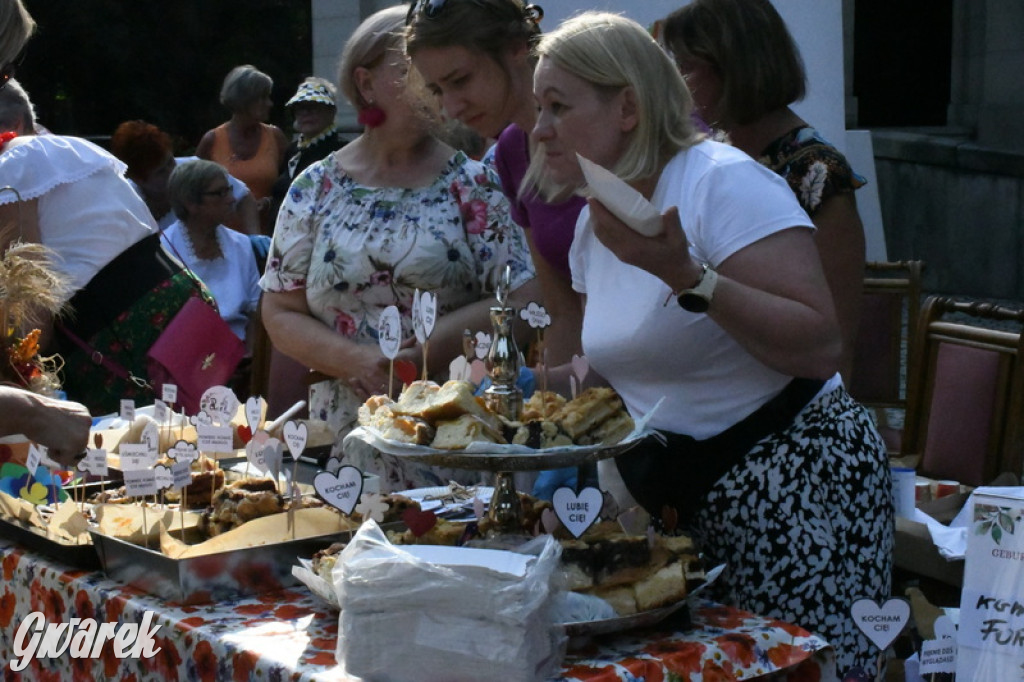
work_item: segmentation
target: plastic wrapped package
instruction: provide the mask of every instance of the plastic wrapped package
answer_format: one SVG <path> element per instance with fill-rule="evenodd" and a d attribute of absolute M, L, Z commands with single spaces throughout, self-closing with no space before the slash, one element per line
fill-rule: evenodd
<path fill-rule="evenodd" d="M 554 606 L 560 594 L 558 572 L 560 545 L 548 536 L 530 544 L 531 554 L 488 549 L 391 545 L 375 522 L 367 521 L 339 556 L 334 574 L 340 607 L 337 659 L 348 673 L 370 682 L 476 682 L 484 678 L 511 682 L 541 680 L 553 675 L 564 656 L 566 640 L 561 629 L 553 625 Z"/>

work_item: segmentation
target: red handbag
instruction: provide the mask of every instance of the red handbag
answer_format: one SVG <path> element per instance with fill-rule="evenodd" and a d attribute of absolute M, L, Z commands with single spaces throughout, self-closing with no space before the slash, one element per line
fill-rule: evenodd
<path fill-rule="evenodd" d="M 191 414 L 197 413 L 202 393 L 212 386 L 227 384 L 245 353 L 245 346 L 215 309 L 197 296 L 192 296 L 174 317 L 147 353 L 147 370 L 149 382 L 158 396 L 164 383 L 175 384 L 177 388 L 177 403 Z"/>

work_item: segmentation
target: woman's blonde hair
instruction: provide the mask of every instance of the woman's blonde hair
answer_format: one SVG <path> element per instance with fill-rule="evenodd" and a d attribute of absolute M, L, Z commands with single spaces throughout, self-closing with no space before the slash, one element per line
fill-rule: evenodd
<path fill-rule="evenodd" d="M 394 6 L 375 13 L 363 21 L 354 31 L 344 46 L 339 62 L 338 83 L 339 88 L 355 109 L 360 110 L 368 105 L 360 93 L 354 74 L 355 70 L 360 67 L 369 69 L 377 65 L 389 51 L 403 52 L 406 8 L 402 6 Z"/>
<path fill-rule="evenodd" d="M 36 24 L 20 0 L 0 0 L 0 69 L 15 60 L 35 30 Z"/>
<path fill-rule="evenodd" d="M 540 60 L 548 60 L 561 69 L 589 83 L 601 93 L 613 96 L 627 87 L 634 91 L 637 110 L 637 126 L 629 133 L 630 139 L 625 151 L 610 170 L 627 182 L 655 176 L 672 156 L 702 139 L 692 121 L 693 100 L 675 65 L 648 32 L 636 22 L 616 14 L 599 12 L 586 12 L 569 19 L 554 31 L 542 37 L 536 49 Z M 520 193 L 536 191 L 549 200 L 565 197 L 572 188 L 555 185 L 543 171 L 543 154 L 536 149 Z"/>

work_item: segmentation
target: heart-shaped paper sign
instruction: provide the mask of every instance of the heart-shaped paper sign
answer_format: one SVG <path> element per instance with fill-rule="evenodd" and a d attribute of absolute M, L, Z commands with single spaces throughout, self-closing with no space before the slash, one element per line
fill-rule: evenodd
<path fill-rule="evenodd" d="M 600 518 L 600 514 L 603 503 L 603 494 L 598 488 L 592 487 L 585 488 L 577 495 L 570 487 L 562 487 L 555 490 L 552 500 L 553 507 L 558 518 L 566 528 L 574 537 L 578 538 L 596 521 Z"/>
<path fill-rule="evenodd" d="M 403 385 L 408 385 L 416 381 L 418 374 L 418 369 L 414 362 L 407 360 L 396 360 L 394 363 L 395 372 L 399 379 Z"/>
<path fill-rule="evenodd" d="M 363 486 L 363 478 L 362 473 L 357 467 L 347 465 L 341 467 L 336 474 L 323 471 L 317 473 L 313 481 L 315 490 L 326 503 L 338 509 L 346 515 L 350 515 L 359 502 Z"/>
<path fill-rule="evenodd" d="M 898 636 L 909 621 L 910 615 L 910 606 L 907 600 L 899 598 L 891 598 L 881 605 L 870 599 L 861 599 L 853 603 L 851 607 L 851 614 L 857 627 L 880 649 L 885 650 Z"/>
<path fill-rule="evenodd" d="M 262 456 L 266 467 L 265 471 L 273 477 L 275 481 L 279 478 L 283 460 L 283 445 L 277 438 L 268 438 L 264 445 Z"/>
<path fill-rule="evenodd" d="M 264 407 L 265 402 L 263 398 L 256 396 L 251 396 L 246 400 L 245 407 L 245 412 L 246 420 L 250 433 L 257 431 L 261 424 Z"/>
<path fill-rule="evenodd" d="M 437 518 L 432 511 L 424 511 L 409 507 L 402 514 L 402 520 L 415 537 L 420 537 L 433 528 L 437 522 Z"/>
<path fill-rule="evenodd" d="M 933 625 L 934 634 L 936 640 L 951 639 L 956 639 L 957 633 L 957 629 L 952 619 L 945 615 L 937 617 Z"/>
<path fill-rule="evenodd" d="M 245 445 L 246 458 L 249 464 L 262 474 L 268 473 L 268 468 L 264 454 L 266 449 L 265 444 L 253 439 Z"/>
<path fill-rule="evenodd" d="M 305 449 L 308 437 L 308 429 L 305 423 L 301 423 L 293 421 L 287 421 L 283 428 L 283 435 L 289 451 L 296 460 Z"/>
<path fill-rule="evenodd" d="M 437 317 L 437 296 L 429 292 L 423 292 L 420 297 L 420 315 L 422 323 L 424 338 L 429 339 L 434 329 Z"/>
<path fill-rule="evenodd" d="M 459 355 L 453 359 L 449 366 L 449 379 L 454 380 L 469 381 L 471 376 L 471 367 L 465 356 Z"/>
<path fill-rule="evenodd" d="M 401 343 L 401 318 L 397 306 L 388 306 L 381 314 L 378 321 L 378 340 L 382 354 L 389 359 L 394 360 L 399 351 Z"/>
<path fill-rule="evenodd" d="M 542 511 L 540 521 L 543 531 L 548 534 L 553 534 L 561 527 L 561 523 L 559 520 L 557 515 L 550 509 L 545 509 Z"/>
<path fill-rule="evenodd" d="M 415 337 L 418 343 L 422 345 L 426 342 L 426 334 L 423 319 L 421 303 L 421 293 L 419 289 L 415 289 L 414 294 L 411 311 L 411 318 Z"/>
<path fill-rule="evenodd" d="M 581 386 L 589 371 L 589 362 L 585 356 L 573 355 L 571 359 L 571 365 L 573 373 L 577 378 Z"/>

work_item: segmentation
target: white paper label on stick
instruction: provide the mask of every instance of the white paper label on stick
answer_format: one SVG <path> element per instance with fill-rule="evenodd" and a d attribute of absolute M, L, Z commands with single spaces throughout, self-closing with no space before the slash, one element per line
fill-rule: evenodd
<path fill-rule="evenodd" d="M 283 435 L 289 451 L 296 460 L 305 449 L 308 438 L 308 429 L 305 423 L 291 421 L 287 421 L 283 428 Z"/>
<path fill-rule="evenodd" d="M 101 448 L 89 448 L 86 452 L 86 457 L 78 463 L 78 470 L 94 476 L 108 476 L 108 470 L 107 451 Z"/>
<path fill-rule="evenodd" d="M 240 404 L 236 395 L 230 388 L 223 386 L 213 386 L 205 391 L 200 400 L 200 409 L 222 424 L 228 424 L 237 412 Z"/>
<path fill-rule="evenodd" d="M 172 464 L 170 469 L 173 481 L 171 487 L 175 490 L 180 490 L 191 483 L 191 475 L 190 462 L 182 460 Z"/>
<path fill-rule="evenodd" d="M 201 452 L 225 453 L 235 453 L 233 442 L 233 429 L 229 426 L 197 425 L 198 447 Z"/>
<path fill-rule="evenodd" d="M 314 488 L 324 501 L 331 506 L 337 508 L 346 515 L 350 515 L 359 502 L 363 486 L 363 476 L 361 471 L 353 466 L 342 466 L 335 475 L 325 471 L 318 472 L 314 478 Z"/>
<path fill-rule="evenodd" d="M 176 384 L 167 383 L 162 385 L 161 395 L 162 393 L 162 400 L 169 404 L 173 404 L 177 403 L 177 398 L 178 388 Z"/>
<path fill-rule="evenodd" d="M 585 488 L 577 495 L 570 487 L 562 487 L 555 490 L 552 500 L 552 505 L 559 520 L 574 537 L 578 538 L 600 517 L 604 496 L 598 488 L 590 487 Z"/>
<path fill-rule="evenodd" d="M 161 491 L 171 487 L 174 481 L 172 472 L 167 466 L 159 465 L 153 468 L 156 487 L 158 491 Z"/>
<path fill-rule="evenodd" d="M 135 405 L 134 400 L 126 399 L 121 399 L 119 405 L 120 409 L 119 410 L 120 417 L 125 420 L 131 422 L 135 420 Z"/>
<path fill-rule="evenodd" d="M 420 310 L 421 322 L 425 339 L 429 339 L 433 331 L 437 316 L 437 296 L 429 292 L 423 292 L 420 297 Z"/>
<path fill-rule="evenodd" d="M 167 452 L 168 457 L 179 462 L 192 462 L 199 458 L 199 452 L 196 445 L 183 440 L 178 440 Z"/>
<path fill-rule="evenodd" d="M 956 669 L 956 654 L 957 648 L 955 640 L 951 639 L 925 640 L 922 644 L 920 660 L 919 674 L 923 676 L 940 673 L 954 673 Z"/>
<path fill-rule="evenodd" d="M 532 329 L 543 329 L 551 325 L 551 318 L 544 306 L 534 301 L 530 301 L 519 313 L 521 319 L 527 322 Z"/>
<path fill-rule="evenodd" d="M 381 314 L 378 320 L 378 340 L 382 354 L 389 359 L 394 360 L 399 351 L 401 342 L 401 317 L 397 306 L 388 306 Z"/>
<path fill-rule="evenodd" d="M 170 411 L 168 404 L 161 400 L 154 400 L 154 420 L 159 423 L 164 423 L 169 421 Z"/>
<path fill-rule="evenodd" d="M 418 288 L 414 292 L 411 314 L 413 329 L 415 337 L 418 343 L 422 345 L 426 342 L 426 334 L 423 322 L 423 316 L 422 314 L 421 299 L 422 294 Z"/>
<path fill-rule="evenodd" d="M 861 599 L 853 603 L 851 607 L 851 614 L 857 627 L 880 649 L 885 650 L 898 636 L 909 621 L 910 615 L 910 605 L 905 599 L 897 598 L 891 598 L 881 605 L 870 599 Z"/>
<path fill-rule="evenodd" d="M 156 422 L 151 421 L 146 423 L 141 434 L 140 443 L 145 445 L 150 453 L 156 454 L 159 450 L 159 428 Z"/>
<path fill-rule="evenodd" d="M 251 432 L 255 433 L 260 428 L 265 401 L 262 397 L 252 396 L 246 400 L 245 409 L 246 420 Z"/>
<path fill-rule="evenodd" d="M 136 444 L 127 444 L 123 443 L 119 445 L 120 467 L 123 471 L 146 469 L 152 467 L 156 462 L 158 458 L 157 453 L 151 450 L 148 445 L 144 443 Z"/>
<path fill-rule="evenodd" d="M 268 469 L 264 455 L 266 440 L 258 441 L 254 438 L 247 443 L 245 449 L 247 462 L 261 473 L 267 473 Z"/>
<path fill-rule="evenodd" d="M 123 470 L 124 479 L 126 494 L 130 497 L 142 497 L 156 494 L 158 490 L 156 476 L 154 469 L 139 469 L 137 470 Z"/>
<path fill-rule="evenodd" d="M 42 448 L 34 443 L 30 443 L 28 449 L 26 461 L 26 468 L 30 475 L 34 476 L 36 471 L 39 466 L 40 462 L 43 458 L 43 452 Z"/>
<path fill-rule="evenodd" d="M 281 471 L 283 459 L 283 445 L 277 438 L 269 438 L 264 444 L 262 455 L 267 468 L 264 470 L 268 473 L 277 481 Z"/>

